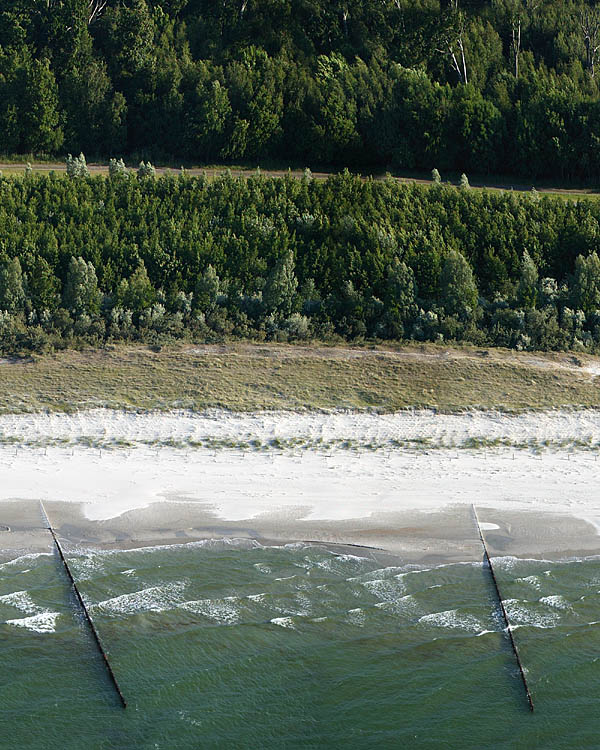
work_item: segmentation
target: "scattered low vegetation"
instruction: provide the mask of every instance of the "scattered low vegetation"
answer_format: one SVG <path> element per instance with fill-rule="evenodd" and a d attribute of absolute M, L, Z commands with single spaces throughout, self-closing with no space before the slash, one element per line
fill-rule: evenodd
<path fill-rule="evenodd" d="M 36 449 L 61 448 L 67 449 L 86 448 L 102 451 L 170 448 L 177 450 L 202 450 L 216 453 L 224 451 L 241 451 L 267 453 L 293 453 L 301 451 L 317 451 L 321 453 L 348 451 L 358 454 L 368 452 L 380 452 L 388 454 L 394 451 L 421 453 L 442 450 L 468 451 L 473 452 L 506 450 L 525 451 L 538 455 L 546 451 L 561 452 L 588 451 L 595 455 L 600 453 L 600 442 L 594 441 L 591 437 L 586 440 L 581 438 L 515 440 L 507 437 L 490 439 L 484 436 L 470 437 L 460 442 L 426 438 L 391 439 L 383 441 L 364 441 L 339 438 L 326 440 L 304 436 L 289 438 L 275 438 L 263 442 L 259 440 L 246 441 L 208 437 L 201 439 L 138 439 L 129 441 L 122 439 L 104 439 L 99 437 L 82 435 L 75 438 L 61 438 L 47 437 L 34 439 L 12 435 L 3 435 L 0 431 L 0 446 L 11 446 L 15 448 L 32 448 Z"/>

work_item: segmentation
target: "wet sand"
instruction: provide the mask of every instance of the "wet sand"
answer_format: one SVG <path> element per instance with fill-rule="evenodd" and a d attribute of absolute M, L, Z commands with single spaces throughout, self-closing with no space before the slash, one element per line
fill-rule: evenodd
<path fill-rule="evenodd" d="M 93 520 L 86 517 L 83 503 L 45 501 L 46 511 L 66 550 L 78 548 L 121 549 L 158 545 L 181 544 L 215 538 L 249 538 L 266 545 L 305 541 L 351 548 L 369 548 L 400 557 L 406 561 L 426 565 L 482 559 L 482 549 L 472 508 L 464 503 L 434 511 L 410 511 L 375 513 L 364 518 L 336 520 L 311 520 L 303 517 L 304 509 L 281 508 L 250 519 L 228 520 L 219 517 L 208 504 L 172 497 L 166 501 L 153 503 L 144 508 L 132 510 L 110 519 Z M 491 556 L 510 556 L 549 559 L 559 559 L 600 554 L 600 537 L 594 524 L 567 514 L 548 513 L 540 510 L 523 511 L 480 507 L 477 511 Z M 7 554 L 52 551 L 52 539 L 44 524 L 38 501 L 0 501 L 0 522 L 11 530 L 0 532 L 0 548 Z"/>

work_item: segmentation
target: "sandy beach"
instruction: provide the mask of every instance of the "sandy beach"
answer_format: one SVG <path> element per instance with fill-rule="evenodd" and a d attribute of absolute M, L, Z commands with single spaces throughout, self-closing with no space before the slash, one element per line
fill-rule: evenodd
<path fill-rule="evenodd" d="M 491 546 L 500 554 L 568 555 L 582 552 L 593 554 L 599 550 L 598 461 L 600 411 L 566 411 L 512 416 L 483 412 L 447 416 L 424 411 L 381 415 L 353 413 L 263 413 L 244 415 L 227 412 L 151 414 L 96 410 L 74 414 L 37 414 L 0 417 L 0 522 L 12 530 L 2 535 L 2 547 L 46 546 L 37 501 L 44 500 L 53 523 L 72 544 L 125 545 L 178 542 L 224 536 L 252 537 L 269 543 L 296 539 L 373 546 L 419 559 L 467 559 L 480 553 L 471 505 L 477 505 Z"/>

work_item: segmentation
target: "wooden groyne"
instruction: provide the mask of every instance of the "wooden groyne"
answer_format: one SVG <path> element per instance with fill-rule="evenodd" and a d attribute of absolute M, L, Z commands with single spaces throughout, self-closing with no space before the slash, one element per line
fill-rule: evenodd
<path fill-rule="evenodd" d="M 517 646 L 514 639 L 511 626 L 504 604 L 498 583 L 480 524 L 476 508 L 474 505 L 472 507 L 480 539 L 483 547 L 485 559 L 488 565 L 504 622 L 506 626 L 506 630 L 520 673 L 530 711 L 534 712 L 534 705 L 526 677 Z"/>
<path fill-rule="evenodd" d="M 123 708 L 127 708 L 127 704 L 111 666 L 97 630 L 87 607 L 81 595 L 54 530 L 51 524 L 42 502 L 40 500 L 40 505 L 47 527 L 50 532 L 59 555 L 71 584 L 77 600 L 83 612 L 107 671 L 110 679 L 115 689 Z"/>

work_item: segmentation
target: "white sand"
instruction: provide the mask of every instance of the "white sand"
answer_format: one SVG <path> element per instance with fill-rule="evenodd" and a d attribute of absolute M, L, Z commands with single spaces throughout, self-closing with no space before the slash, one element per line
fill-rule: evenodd
<path fill-rule="evenodd" d="M 0 499 L 35 499 L 83 502 L 89 519 L 105 519 L 177 494 L 206 504 L 223 519 L 242 520 L 283 508 L 289 517 L 319 519 L 363 518 L 377 512 L 419 509 L 431 510 L 457 503 L 474 503 L 485 506 L 564 512 L 591 520 L 600 528 L 600 462 L 596 461 L 597 450 L 547 450 L 537 457 L 531 449 L 498 448 L 470 450 L 444 447 L 433 450 L 409 450 L 400 448 L 269 451 L 232 449 L 212 451 L 205 448 L 149 448 L 142 440 L 222 440 L 319 439 L 349 439 L 363 445 L 372 441 L 385 446 L 389 441 L 428 438 L 443 446 L 461 445 L 469 438 L 506 439 L 516 444 L 535 440 L 600 442 L 600 411 L 593 410 L 510 416 L 483 412 L 451 416 L 420 412 L 381 416 L 351 413 L 316 414 L 266 413 L 236 416 L 227 412 L 154 414 L 135 414 L 98 410 L 73 415 L 24 415 L 0 417 L 0 438 L 17 440 L 17 444 L 0 446 Z M 77 444 L 83 437 L 108 443 L 121 438 L 133 444 L 134 448 L 101 450 Z M 64 446 L 40 447 L 45 440 L 64 439 Z M 36 441 L 36 447 L 26 447 L 24 441 Z"/>

